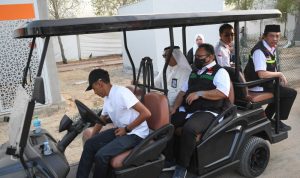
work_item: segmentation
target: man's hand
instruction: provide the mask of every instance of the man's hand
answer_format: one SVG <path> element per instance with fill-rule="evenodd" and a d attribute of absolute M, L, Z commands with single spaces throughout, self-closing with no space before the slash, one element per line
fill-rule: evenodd
<path fill-rule="evenodd" d="M 191 105 L 191 104 L 193 101 L 198 99 L 199 97 L 197 93 L 198 92 L 192 92 L 194 93 L 190 93 L 186 99 L 186 103 L 189 105 Z"/>
<path fill-rule="evenodd" d="M 170 107 L 170 115 L 173 115 L 176 111 L 177 110 L 173 107 Z"/>
<path fill-rule="evenodd" d="M 280 83 L 282 86 L 286 86 L 287 84 L 287 80 L 285 76 L 284 77 L 283 73 L 281 73 L 280 77 L 279 80 L 280 78 Z"/>
<path fill-rule="evenodd" d="M 122 136 L 126 134 L 126 132 L 125 128 L 117 128 L 115 131 L 115 135 L 118 136 Z"/>

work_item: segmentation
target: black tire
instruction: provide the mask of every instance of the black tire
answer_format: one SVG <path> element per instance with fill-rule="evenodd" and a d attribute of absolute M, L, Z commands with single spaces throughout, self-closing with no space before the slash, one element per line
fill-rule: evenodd
<path fill-rule="evenodd" d="M 247 142 L 243 147 L 241 151 L 240 158 L 240 162 L 238 170 L 241 175 L 251 178 L 256 177 L 262 174 L 267 166 L 269 161 L 270 155 L 270 151 L 268 143 L 264 139 L 257 137 L 250 137 L 250 138 Z"/>

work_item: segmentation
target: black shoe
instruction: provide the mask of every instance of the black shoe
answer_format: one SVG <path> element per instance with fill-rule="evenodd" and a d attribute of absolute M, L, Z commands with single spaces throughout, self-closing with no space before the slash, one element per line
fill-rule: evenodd
<path fill-rule="evenodd" d="M 175 162 L 171 161 L 169 161 L 165 160 L 164 165 L 164 167 L 162 171 L 171 171 L 175 170 L 176 166 Z"/>
<path fill-rule="evenodd" d="M 290 131 L 291 130 L 291 126 L 289 126 L 285 124 L 281 121 L 279 121 L 279 130 L 282 131 Z"/>
<path fill-rule="evenodd" d="M 186 178 L 187 173 L 187 169 L 181 166 L 177 165 L 173 175 L 172 178 Z"/>
<path fill-rule="evenodd" d="M 276 125 L 276 123 L 273 119 L 269 119 L 271 123 L 271 125 L 274 129 Z"/>

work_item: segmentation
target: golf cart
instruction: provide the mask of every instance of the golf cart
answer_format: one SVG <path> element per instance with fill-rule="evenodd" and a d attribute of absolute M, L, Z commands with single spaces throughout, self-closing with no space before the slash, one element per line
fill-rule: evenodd
<path fill-rule="evenodd" d="M 186 27 L 191 26 L 227 23 L 234 22 L 234 31 L 239 32 L 239 21 L 246 21 L 280 17 L 281 13 L 277 10 L 241 11 L 186 13 L 100 17 L 54 20 L 38 20 L 27 23 L 15 30 L 15 38 L 32 38 L 32 44 L 24 74 L 22 85 L 18 90 L 16 103 L 10 121 L 15 130 L 11 135 L 9 141 L 0 147 L 0 177 L 49 177 L 54 178 L 75 177 L 77 169 L 77 164 L 70 166 L 64 154 L 65 149 L 75 138 L 79 134 L 91 124 L 98 123 L 103 124 L 95 113 L 78 100 L 76 102 L 81 118 L 73 122 L 68 116 L 64 116 L 60 124 L 59 131 L 67 131 L 61 141 L 57 141 L 44 129 L 41 134 L 35 134 L 29 129 L 36 102 L 41 103 L 45 102 L 43 81 L 41 74 L 50 38 L 55 36 L 113 32 L 123 31 L 124 44 L 132 69 L 134 87 L 130 87 L 134 93 L 141 96 L 141 100 L 151 112 L 153 116 L 146 121 L 153 132 L 134 148 L 113 158 L 111 162 L 111 177 L 126 178 L 150 178 L 159 177 L 164 164 L 164 157 L 161 153 L 173 133 L 173 127 L 169 121 L 168 103 L 166 97 L 167 93 L 166 70 L 171 56 L 169 55 L 163 69 L 164 89 L 156 88 L 153 84 L 153 68 L 149 57 L 143 58 L 137 76 L 135 65 L 131 57 L 127 44 L 126 31 L 168 28 L 170 39 L 170 51 L 174 48 L 173 28 L 182 26 L 183 51 L 186 55 Z M 264 171 L 268 164 L 270 153 L 267 141 L 273 144 L 288 138 L 287 132 L 279 131 L 279 105 L 278 98 L 279 82 L 278 78 L 264 79 L 246 83 L 240 70 L 239 53 L 239 33 L 235 33 L 235 53 L 236 59 L 234 68 L 226 68 L 230 75 L 233 86 L 230 93 L 230 99 L 233 105 L 217 117 L 224 119 L 219 123 L 217 118 L 204 133 L 199 134 L 198 143 L 193 154 L 191 162 L 188 169 L 192 174 L 203 177 L 212 175 L 226 168 L 237 168 L 241 174 L 247 177 L 257 177 Z M 36 38 L 44 38 L 44 45 L 32 95 L 30 96 L 24 94 L 24 87 L 26 83 L 26 78 Z M 263 93 L 259 94 L 248 91 L 246 87 L 274 80 L 276 89 L 274 93 Z M 275 129 L 273 129 L 270 122 L 266 117 L 262 106 L 271 102 L 277 102 L 277 109 Z M 45 156 L 43 145 L 45 140 L 48 140 L 52 153 Z M 144 77 L 142 82 L 138 81 L 140 76 Z M 176 134 L 181 134 L 176 129 Z"/>

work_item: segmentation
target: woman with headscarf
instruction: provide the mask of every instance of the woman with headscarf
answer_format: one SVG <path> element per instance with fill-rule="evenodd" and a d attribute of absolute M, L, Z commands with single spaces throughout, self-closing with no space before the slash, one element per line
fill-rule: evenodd
<path fill-rule="evenodd" d="M 201 34 L 196 34 L 194 39 L 194 43 L 192 48 L 188 51 L 187 56 L 188 57 L 186 57 L 189 64 L 192 65 L 194 61 L 194 57 L 195 53 L 198 48 L 199 45 L 203 43 L 205 43 L 204 36 Z"/>
<path fill-rule="evenodd" d="M 174 46 L 174 47 L 166 72 L 167 80 L 168 98 L 170 107 L 172 107 L 178 94 L 181 89 L 182 85 L 189 79 L 189 76 L 192 70 L 190 66 L 185 57 L 178 46 Z M 159 88 L 163 88 L 163 71 L 162 69 L 156 77 L 155 76 L 154 83 L 155 87 Z M 162 56 L 166 59 L 168 53 L 170 49 L 170 47 L 165 47 L 164 51 Z"/>

